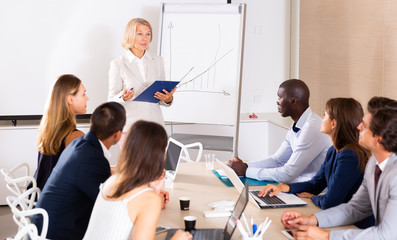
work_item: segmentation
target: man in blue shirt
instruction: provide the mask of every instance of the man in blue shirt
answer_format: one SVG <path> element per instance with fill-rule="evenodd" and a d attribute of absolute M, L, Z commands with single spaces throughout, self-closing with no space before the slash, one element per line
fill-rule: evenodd
<path fill-rule="evenodd" d="M 310 93 L 308 87 L 303 81 L 296 79 L 291 79 L 283 82 L 279 87 L 278 92 L 278 101 L 277 99 L 278 110 L 283 117 L 291 117 L 294 122 L 289 130 L 285 139 L 278 150 L 271 156 L 263 160 L 259 161 L 245 163 L 236 156 L 229 164 L 239 176 L 244 176 L 260 180 L 283 182 L 283 183 L 302 182 L 310 180 L 316 173 L 319 169 L 325 158 L 328 148 L 332 145 L 328 136 L 320 132 L 322 119 L 309 108 L 309 99 Z"/>
<path fill-rule="evenodd" d="M 76 139 L 63 151 L 58 162 L 48 180 L 37 203 L 36 207 L 42 208 L 46 210 L 49 216 L 49 223 L 47 237 L 49 239 L 82 239 L 86 230 L 93 207 L 99 191 L 99 187 L 111 174 L 109 162 L 110 155 L 109 148 L 119 141 L 126 119 L 125 109 L 121 104 L 113 102 L 108 102 L 96 108 L 91 117 L 91 122 L 90 131 L 84 136 Z M 42 221 L 41 217 L 33 217 L 32 222 L 41 229 Z"/>

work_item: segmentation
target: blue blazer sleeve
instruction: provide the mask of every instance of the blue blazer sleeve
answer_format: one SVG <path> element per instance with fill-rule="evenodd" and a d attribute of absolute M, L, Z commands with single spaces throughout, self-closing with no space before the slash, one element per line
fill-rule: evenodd
<path fill-rule="evenodd" d="M 347 149 L 340 151 L 335 160 L 334 166 L 330 175 L 328 179 L 328 190 L 325 195 L 319 196 L 314 196 L 311 198 L 315 205 L 316 205 L 322 209 L 325 209 L 336 206 L 342 203 L 349 201 L 354 193 L 356 192 L 359 187 L 361 183 L 363 178 L 363 174 L 359 167 L 359 162 L 357 154 L 352 150 Z"/>

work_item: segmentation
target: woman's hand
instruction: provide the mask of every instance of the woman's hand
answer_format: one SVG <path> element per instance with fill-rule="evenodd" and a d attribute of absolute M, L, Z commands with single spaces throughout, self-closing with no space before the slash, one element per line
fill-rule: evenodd
<path fill-rule="evenodd" d="M 267 193 L 269 193 L 269 196 L 272 197 L 277 194 L 281 192 L 289 192 L 290 188 L 289 185 L 285 184 L 273 185 L 274 184 L 269 184 L 262 188 L 262 189 L 258 195 L 259 197 L 263 197 L 266 196 Z"/>
<path fill-rule="evenodd" d="M 297 194 L 297 195 L 302 198 L 310 198 L 315 195 L 310 193 L 304 192 L 300 193 Z"/>
<path fill-rule="evenodd" d="M 173 100 L 173 95 L 177 88 L 176 87 L 170 92 L 169 92 L 164 89 L 163 90 L 164 93 L 160 92 L 156 92 L 154 97 L 162 101 L 163 101 L 168 104 L 172 102 Z"/>
<path fill-rule="evenodd" d="M 188 240 L 193 239 L 193 238 L 192 234 L 186 231 L 185 231 L 180 230 L 176 231 L 174 235 L 171 238 L 171 240 Z"/>
<path fill-rule="evenodd" d="M 161 191 L 164 184 L 165 178 L 165 171 L 160 177 L 159 179 L 152 181 L 149 185 L 149 186 L 154 189 L 153 190 L 160 194 Z"/>
<path fill-rule="evenodd" d="M 129 90 L 124 89 L 122 92 L 121 98 L 125 101 L 130 100 L 134 95 L 134 89 L 132 88 Z"/>
<path fill-rule="evenodd" d="M 162 209 L 165 209 L 169 201 L 169 192 L 162 190 L 160 190 L 160 193 L 159 193 L 162 199 Z"/>

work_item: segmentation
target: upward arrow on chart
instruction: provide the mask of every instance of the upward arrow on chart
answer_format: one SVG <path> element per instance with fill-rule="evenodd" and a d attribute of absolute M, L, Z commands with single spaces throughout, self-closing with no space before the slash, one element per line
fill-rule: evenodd
<path fill-rule="evenodd" d="M 174 27 L 172 23 L 173 22 L 170 22 L 167 28 L 169 29 L 169 36 L 170 42 L 169 40 L 170 46 L 169 61 L 170 65 L 169 74 L 169 79 L 173 79 L 171 78 L 172 74 L 171 76 L 172 63 L 172 59 L 171 54 L 172 56 L 172 51 L 171 46 L 172 48 L 172 43 L 171 39 L 172 41 L 171 35 L 172 37 L 172 30 Z"/>

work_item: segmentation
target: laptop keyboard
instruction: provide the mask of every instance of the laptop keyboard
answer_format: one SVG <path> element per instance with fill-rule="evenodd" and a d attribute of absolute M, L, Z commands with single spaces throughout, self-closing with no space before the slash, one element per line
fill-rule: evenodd
<path fill-rule="evenodd" d="M 276 196 L 271 197 L 269 196 L 269 192 L 263 197 L 259 197 L 258 195 L 260 191 L 249 191 L 258 198 L 262 200 L 265 203 L 269 205 L 282 204 L 286 204 L 285 202 Z"/>
<path fill-rule="evenodd" d="M 197 229 L 199 230 L 195 230 L 191 231 L 191 232 L 193 236 L 193 240 L 221 240 L 222 238 L 222 233 L 223 233 L 222 229 Z"/>

